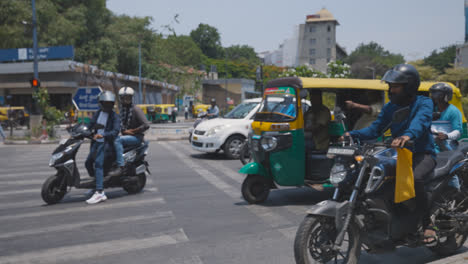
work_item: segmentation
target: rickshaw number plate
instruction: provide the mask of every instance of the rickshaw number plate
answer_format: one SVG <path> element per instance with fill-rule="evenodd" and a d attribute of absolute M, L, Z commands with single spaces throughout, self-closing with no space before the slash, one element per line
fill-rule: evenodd
<path fill-rule="evenodd" d="M 330 149 L 329 147 L 327 154 L 336 155 L 352 155 L 356 152 L 355 151 L 354 149 L 344 148 L 337 148 L 331 147 Z"/>
<path fill-rule="evenodd" d="M 194 140 L 198 140 L 198 137 L 194 136 L 193 139 Z"/>

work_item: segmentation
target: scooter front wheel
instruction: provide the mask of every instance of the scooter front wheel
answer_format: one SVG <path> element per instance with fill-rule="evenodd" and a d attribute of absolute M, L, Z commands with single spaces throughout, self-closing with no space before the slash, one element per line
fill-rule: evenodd
<path fill-rule="evenodd" d="M 42 187 L 41 194 L 43 200 L 48 204 L 55 204 L 62 200 L 64 196 L 66 193 L 66 187 L 64 188 L 60 186 L 60 181 L 58 175 L 54 175 L 47 178 Z"/>

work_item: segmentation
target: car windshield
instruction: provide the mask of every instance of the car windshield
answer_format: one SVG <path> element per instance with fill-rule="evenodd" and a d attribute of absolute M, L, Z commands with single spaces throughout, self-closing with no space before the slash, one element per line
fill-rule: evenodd
<path fill-rule="evenodd" d="M 296 118 L 297 108 L 296 100 L 294 94 L 294 89 L 290 88 L 289 92 L 279 93 L 275 93 L 267 94 L 268 91 L 265 92 L 266 96 L 260 107 L 260 109 L 255 118 L 255 120 L 260 121 L 281 122 L 294 120 Z"/>
<path fill-rule="evenodd" d="M 250 111 L 258 105 L 258 102 L 252 102 L 250 103 L 244 103 L 240 104 L 237 106 L 224 116 L 224 118 L 237 119 L 241 119 L 246 117 L 250 112 Z"/>

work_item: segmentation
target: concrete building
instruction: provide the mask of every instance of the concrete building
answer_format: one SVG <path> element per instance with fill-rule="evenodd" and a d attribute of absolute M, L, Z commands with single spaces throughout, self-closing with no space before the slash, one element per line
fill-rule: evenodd
<path fill-rule="evenodd" d="M 454 64 L 455 67 L 463 67 L 468 68 L 468 0 L 465 0 L 464 6 L 465 14 L 465 42 L 462 44 L 457 46 L 456 51 L 456 56 Z"/>
<path fill-rule="evenodd" d="M 138 84 L 139 80 L 138 76 L 133 76 L 101 70 L 95 66 L 68 60 L 60 61 L 40 61 L 38 66 L 39 70 L 39 77 L 41 81 L 41 87 L 47 88 L 53 106 L 63 110 L 72 104 L 72 98 L 75 92 L 78 87 L 94 87 L 99 86 L 103 89 L 112 91 L 116 94 L 120 88 L 124 86 L 128 86 L 134 88 L 136 93 L 135 104 L 139 97 Z M 33 75 L 33 67 L 32 62 L 26 62 L 22 63 L 0 63 L 0 96 L 4 102 L 14 106 L 25 106 L 29 111 L 32 101 L 32 95 L 33 91 L 29 81 Z M 179 87 L 163 82 L 142 78 L 142 87 L 143 103 L 152 104 L 174 103 Z"/>
<path fill-rule="evenodd" d="M 212 98 L 216 98 L 217 104 L 221 110 L 227 108 L 229 102 L 225 99 L 229 98 L 232 104 L 236 105 L 242 102 L 246 99 L 260 97 L 261 95 L 260 93 L 255 91 L 255 81 L 247 79 L 219 79 L 215 80 L 204 80 L 202 83 L 202 92 L 200 100 L 205 104 L 209 104 L 211 99 Z"/>
<path fill-rule="evenodd" d="M 341 60 L 347 56 L 346 51 L 336 43 L 336 26 L 340 24 L 327 9 L 322 9 L 317 13 L 312 15 L 308 15 L 304 24 L 300 24 L 293 29 L 291 38 L 285 39 L 278 49 L 274 51 L 262 53 L 265 64 L 270 65 L 294 67 L 301 65 L 308 64 L 314 68 L 323 72 L 327 71 L 327 63 L 331 61 Z"/>

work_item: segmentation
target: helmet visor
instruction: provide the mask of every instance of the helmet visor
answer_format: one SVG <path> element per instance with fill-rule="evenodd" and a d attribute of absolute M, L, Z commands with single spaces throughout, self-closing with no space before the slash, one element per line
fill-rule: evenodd
<path fill-rule="evenodd" d="M 400 84 L 408 83 L 409 81 L 407 76 L 399 71 L 391 70 L 390 70 L 386 72 L 381 81 L 383 82 L 390 83 L 402 83 Z"/>

